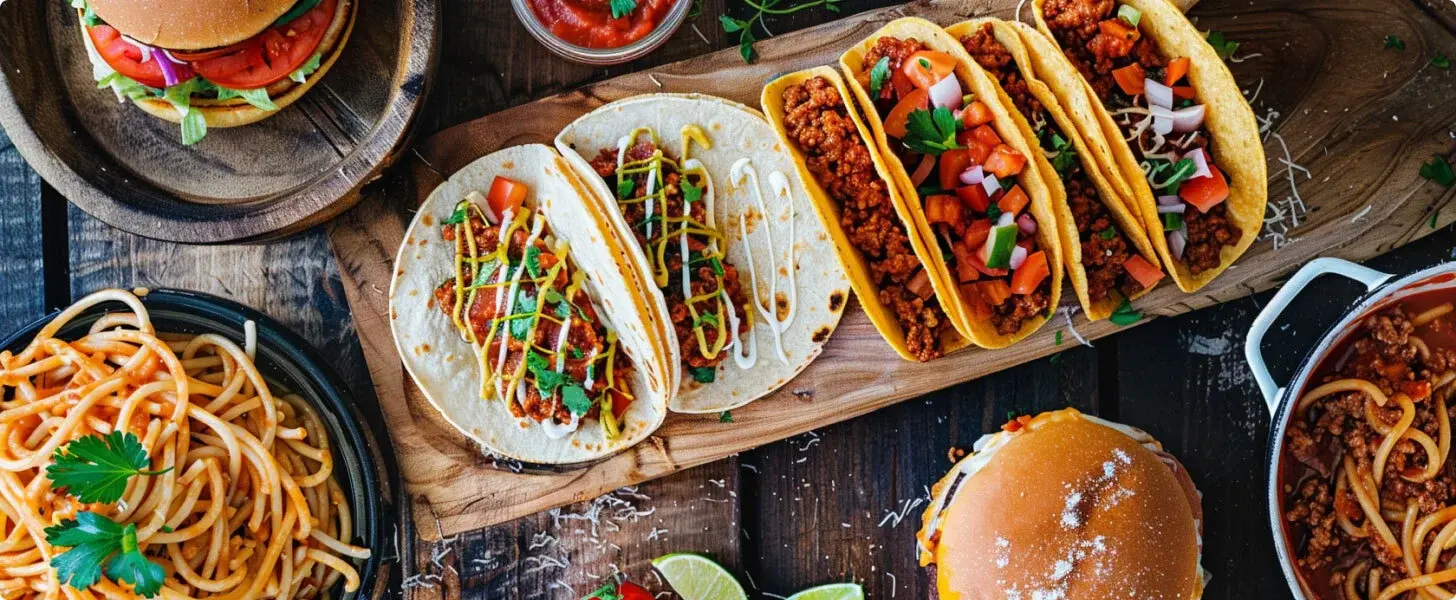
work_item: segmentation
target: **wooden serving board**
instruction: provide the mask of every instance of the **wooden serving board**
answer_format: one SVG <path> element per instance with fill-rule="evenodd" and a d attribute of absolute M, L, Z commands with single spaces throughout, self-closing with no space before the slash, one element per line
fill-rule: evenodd
<path fill-rule="evenodd" d="M 733 49 L 600 83 L 494 114 L 441 132 L 418 146 L 406 173 L 382 186 L 329 228 L 360 337 L 392 435 L 420 534 L 428 538 L 471 530 L 578 501 L 860 415 L 909 398 L 1045 356 L 1078 343 L 1061 316 L 1027 340 L 999 351 L 967 350 L 924 365 L 902 361 L 885 345 L 856 303 L 850 307 L 825 351 L 805 372 L 771 396 L 733 412 L 730 424 L 713 415 L 672 415 L 655 436 L 631 450 L 582 469 L 551 473 L 515 473 L 497 468 L 473 444 L 440 419 L 407 378 L 395 352 L 386 311 L 393 258 L 413 209 L 443 178 L 475 158 L 503 146 L 551 140 L 562 125 L 601 104 L 630 95 L 653 92 L 702 92 L 756 105 L 761 86 L 775 74 L 835 62 L 842 51 L 893 18 L 915 14 L 946 24 L 974 15 L 1013 16 L 1017 0 L 920 1 L 900 7 L 866 13 L 759 43 L 760 60 L 750 66 Z M 1427 64 L 1433 54 L 1456 55 L 1449 38 L 1434 20 L 1408 19 L 1408 12 L 1352 1 L 1312 10 L 1298 0 L 1271 0 L 1230 13 L 1192 13 L 1201 29 L 1216 29 L 1241 43 L 1233 69 L 1259 115 L 1275 124 L 1264 148 L 1269 161 L 1271 203 L 1287 212 L 1293 182 L 1309 211 L 1301 211 L 1280 248 L 1261 240 L 1241 261 L 1200 292 L 1188 296 L 1167 283 L 1136 303 L 1150 317 L 1180 314 L 1273 287 L 1289 272 L 1313 257 L 1327 255 L 1363 260 L 1432 232 L 1456 219 L 1451 193 L 1418 177 L 1419 163 L 1451 149 L 1446 127 L 1456 120 L 1456 78 Z M 1117 325 L 1074 318 L 1076 331 L 1091 341 L 1118 331 Z M 1407 40 L 1406 51 L 1381 51 L 1385 34 Z M 1291 161 L 1309 171 L 1285 169 L 1286 147 Z M 1069 289 L 1061 306 L 1077 305 Z"/>

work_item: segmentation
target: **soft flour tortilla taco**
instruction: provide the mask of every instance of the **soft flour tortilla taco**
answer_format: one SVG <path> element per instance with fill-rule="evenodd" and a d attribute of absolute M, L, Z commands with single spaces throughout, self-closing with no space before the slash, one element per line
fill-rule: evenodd
<path fill-rule="evenodd" d="M 452 424 L 493 452 L 529 463 L 570 464 L 610 455 L 642 440 L 664 421 L 669 394 L 665 354 L 656 345 L 649 299 L 638 291 L 645 276 L 626 257 L 625 241 L 604 225 L 605 219 L 587 199 L 570 167 L 547 145 L 507 148 L 472 162 L 434 190 L 419 211 L 400 250 L 390 293 L 391 324 L 400 357 L 427 398 Z"/>
<path fill-rule="evenodd" d="M 1167 0 L 1130 0 L 1115 2 L 1084 0 L 1034 0 L 1038 28 L 1055 40 L 1076 71 L 1057 61 L 1043 61 L 1052 67 L 1043 79 L 1064 100 L 1082 92 L 1093 98 L 1096 120 L 1084 123 L 1084 131 L 1099 128 L 1110 142 L 1111 156 L 1105 161 L 1117 165 L 1130 196 L 1129 209 L 1139 216 L 1155 249 L 1179 287 L 1188 293 L 1203 287 L 1231 264 L 1256 240 L 1262 226 L 1267 197 L 1266 165 L 1255 118 L 1227 67 L 1188 20 Z"/>
<path fill-rule="evenodd" d="M 853 104 L 841 77 L 830 67 L 819 67 L 779 77 L 763 89 L 761 103 L 777 133 L 795 159 L 796 166 L 854 290 L 874 326 L 895 351 L 905 360 L 927 361 L 968 345 L 969 341 L 955 331 L 939 299 L 959 293 L 932 274 L 929 249 L 916 231 L 905 225 L 914 221 Z"/>
<path fill-rule="evenodd" d="M 1059 300 L 1062 277 L 1061 254 L 1052 203 L 1036 162 L 1027 160 L 1031 146 L 998 97 L 994 83 L 971 60 L 959 43 L 935 24 L 919 18 L 899 18 L 843 54 L 839 63 L 865 113 L 881 153 L 911 214 L 913 227 L 932 250 L 929 257 L 944 288 L 960 292 L 945 307 L 957 329 L 979 346 L 999 349 L 1027 336 L 1048 320 Z"/>
<path fill-rule="evenodd" d="M 1156 253 L 1137 217 L 1125 206 L 1114 164 L 1100 159 L 1111 154 L 1106 140 L 1095 127 L 1084 134 L 1078 127 L 1078 122 L 1095 123 L 1095 114 L 1089 99 L 1079 93 L 1067 99 L 1065 106 L 1042 79 L 1047 71 L 1040 63 L 1059 60 L 1068 69 L 1065 59 L 1041 33 L 1024 24 L 993 19 L 976 19 L 945 28 L 996 84 L 1002 105 L 1014 108 L 1013 118 L 1028 139 L 1035 140 L 1041 152 L 1034 152 L 1039 172 L 1043 175 L 1056 212 L 1062 252 L 1073 287 L 1089 320 L 1105 319 L 1125 303 L 1148 293 L 1164 276 Z M 1028 47 L 1041 46 L 1034 58 Z"/>
<path fill-rule="evenodd" d="M 632 260 L 650 276 L 647 289 L 666 309 L 656 320 L 680 370 L 680 385 L 671 410 L 695 413 L 719 412 L 746 404 L 777 389 L 798 374 L 817 356 L 837 325 L 849 292 L 848 279 L 836 262 L 826 234 L 796 173 L 793 159 L 777 142 L 772 128 L 758 112 L 738 104 L 707 96 L 655 94 L 633 97 L 605 105 L 569 124 L 556 138 L 557 148 L 585 179 L 616 231 L 632 243 Z"/>

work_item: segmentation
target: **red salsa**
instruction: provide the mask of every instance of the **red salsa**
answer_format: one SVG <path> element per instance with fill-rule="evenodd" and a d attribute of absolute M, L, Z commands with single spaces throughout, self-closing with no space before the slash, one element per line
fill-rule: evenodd
<path fill-rule="evenodd" d="M 611 0 L 528 0 L 533 12 L 538 20 L 557 37 L 567 42 L 588 48 L 603 49 L 622 47 L 641 39 L 654 30 L 663 20 L 676 0 L 635 0 L 635 5 L 624 13 L 620 12 L 624 3 L 620 2 L 615 15 Z"/>

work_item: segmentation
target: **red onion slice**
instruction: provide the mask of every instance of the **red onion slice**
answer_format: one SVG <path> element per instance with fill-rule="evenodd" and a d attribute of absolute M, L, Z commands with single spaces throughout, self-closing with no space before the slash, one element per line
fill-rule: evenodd
<path fill-rule="evenodd" d="M 1037 224 L 1033 217 L 1028 213 L 1024 213 L 1017 217 L 1016 222 L 1023 233 L 1027 235 L 1035 235 L 1038 230 Z"/>
<path fill-rule="evenodd" d="M 950 74 L 929 88 L 928 94 L 933 106 L 938 107 L 943 107 L 954 110 L 961 107 L 963 95 L 958 80 L 954 74 Z"/>
<path fill-rule="evenodd" d="M 1158 214 L 1177 213 L 1184 213 L 1188 205 L 1181 203 L 1174 205 L 1158 205 L 1157 210 Z"/>
<path fill-rule="evenodd" d="M 918 187 L 927 179 L 934 169 L 935 163 L 935 156 L 928 154 L 924 154 L 920 163 L 917 167 L 912 176 L 912 181 L 914 185 Z"/>
<path fill-rule="evenodd" d="M 1158 196 L 1157 201 L 1160 206 L 1164 206 L 1179 205 L 1183 203 L 1183 201 L 1178 195 L 1166 195 L 1164 196 Z"/>
<path fill-rule="evenodd" d="M 1171 87 L 1165 85 L 1153 79 L 1149 78 L 1145 79 L 1144 88 L 1145 93 L 1151 106 L 1160 107 L 1168 109 L 1172 108 L 1174 100 L 1174 96 Z"/>
<path fill-rule="evenodd" d="M 1206 153 L 1203 148 L 1198 148 L 1183 155 L 1183 159 L 1192 159 L 1197 167 L 1194 173 L 1188 177 L 1190 179 L 1212 176 L 1208 166 Z"/>
<path fill-rule="evenodd" d="M 1018 245 L 1013 248 L 1009 261 L 1009 266 L 1012 270 L 1019 269 L 1028 257 L 1028 253 L 1025 247 Z"/>
<path fill-rule="evenodd" d="M 1178 109 L 1173 112 L 1173 125 L 1174 131 L 1181 133 L 1191 132 L 1198 129 L 1202 125 L 1205 115 L 1205 106 L 1200 104 Z"/>
<path fill-rule="evenodd" d="M 1186 248 L 1187 240 L 1182 230 L 1175 230 L 1166 233 L 1166 240 L 1170 251 L 1175 259 L 1182 260 Z"/>
<path fill-rule="evenodd" d="M 963 184 L 970 185 L 976 185 L 981 184 L 985 177 L 983 166 L 977 165 L 966 170 L 958 177 Z"/>

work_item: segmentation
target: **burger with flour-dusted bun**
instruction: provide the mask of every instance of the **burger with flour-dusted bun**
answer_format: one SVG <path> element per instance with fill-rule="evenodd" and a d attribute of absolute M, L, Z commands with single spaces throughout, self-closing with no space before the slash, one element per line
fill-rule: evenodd
<path fill-rule="evenodd" d="M 939 600 L 1074 600 L 1119 598 L 1196 600 L 1201 597 L 1207 576 L 1201 567 L 1201 498 L 1185 469 L 1146 432 L 1067 409 L 1012 420 L 998 433 L 981 437 L 970 454 L 936 485 L 919 534 L 921 564 L 933 568 Z"/>
<path fill-rule="evenodd" d="M 209 127 L 232 127 L 253 123 L 268 117 L 300 97 L 319 80 L 338 57 L 352 29 L 355 13 L 354 0 L 69 0 L 76 9 L 98 87 L 113 89 L 119 99 L 130 99 L 148 113 L 181 125 L 183 144 L 192 144 L 202 139 Z"/>

